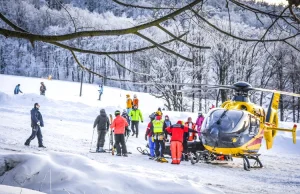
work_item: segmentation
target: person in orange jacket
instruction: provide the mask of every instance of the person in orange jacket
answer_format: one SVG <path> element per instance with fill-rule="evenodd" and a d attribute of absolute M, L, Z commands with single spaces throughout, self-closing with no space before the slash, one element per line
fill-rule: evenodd
<path fill-rule="evenodd" d="M 127 114 L 129 114 L 130 110 L 131 112 L 133 101 L 132 103 L 132 99 L 131 99 L 129 94 L 127 94 L 126 97 L 127 101 L 126 99 L 126 104 Z"/>
<path fill-rule="evenodd" d="M 189 129 L 187 125 L 183 125 L 183 122 L 179 120 L 177 123 L 166 128 L 166 131 L 172 136 L 171 138 L 171 142 L 170 149 L 171 149 L 172 163 L 170 164 L 180 164 L 182 155 L 183 147 L 184 133 L 188 133 L 189 131 Z"/>
<path fill-rule="evenodd" d="M 188 126 L 187 127 L 194 130 L 194 132 L 189 132 L 187 141 L 191 141 L 195 140 L 196 136 L 196 132 L 197 132 L 195 129 L 195 125 L 196 127 L 195 123 L 192 122 L 192 118 L 190 117 L 188 117 L 188 121 L 184 124 Z"/>
<path fill-rule="evenodd" d="M 126 147 L 124 134 L 125 132 L 125 128 L 128 127 L 128 123 L 127 123 L 126 119 L 121 116 L 120 115 L 120 111 L 118 110 L 116 110 L 115 113 L 116 118 L 113 121 L 110 127 L 112 129 L 114 129 L 115 139 L 115 144 L 117 151 L 116 157 L 117 156 L 121 156 L 121 152 L 124 157 L 128 157 L 127 153 L 127 149 Z M 120 146 L 121 143 L 121 147 Z M 122 147 L 122 149 L 120 148 Z"/>
<path fill-rule="evenodd" d="M 183 125 L 187 126 L 190 130 L 191 129 L 189 132 L 185 132 L 184 134 L 183 143 L 183 148 L 184 158 L 183 156 L 182 160 L 188 161 L 188 141 L 193 141 L 196 136 L 195 125 L 192 121 L 192 118 L 190 117 L 188 117 L 188 121 Z"/>
<path fill-rule="evenodd" d="M 132 102 L 133 106 L 137 106 L 138 108 L 139 102 L 139 101 L 136 94 L 134 94 L 134 97 Z"/>

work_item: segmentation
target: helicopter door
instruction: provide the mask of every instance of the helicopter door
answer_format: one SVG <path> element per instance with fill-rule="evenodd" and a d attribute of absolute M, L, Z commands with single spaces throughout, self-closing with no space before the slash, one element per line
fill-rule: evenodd
<path fill-rule="evenodd" d="M 259 130 L 260 122 L 257 118 L 251 115 L 250 118 L 250 125 L 249 132 L 249 136 L 254 136 L 252 137 L 256 136 Z"/>

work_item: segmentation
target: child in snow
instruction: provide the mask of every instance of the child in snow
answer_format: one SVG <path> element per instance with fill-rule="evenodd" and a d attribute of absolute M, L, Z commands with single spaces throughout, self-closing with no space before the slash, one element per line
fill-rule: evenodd
<path fill-rule="evenodd" d="M 128 124 L 129 126 L 130 124 L 130 118 L 128 114 L 127 113 L 126 109 L 124 109 L 122 115 L 123 118 L 125 118 Z M 125 131 L 125 136 L 129 136 L 130 135 L 130 131 L 128 127 L 127 127 Z"/>
<path fill-rule="evenodd" d="M 165 115 L 165 121 L 164 119 L 163 129 L 165 132 L 165 139 L 168 139 L 168 133 L 166 132 L 166 128 L 172 125 L 171 121 L 169 120 L 169 116 L 167 115 Z"/>

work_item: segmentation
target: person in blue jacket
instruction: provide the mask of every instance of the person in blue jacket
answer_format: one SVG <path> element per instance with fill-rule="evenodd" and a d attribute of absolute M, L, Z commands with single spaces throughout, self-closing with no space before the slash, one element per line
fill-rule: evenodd
<path fill-rule="evenodd" d="M 103 93 L 103 85 L 99 85 L 99 91 L 98 89 L 99 93 L 99 99 L 97 99 L 101 101 L 101 97 Z"/>
<path fill-rule="evenodd" d="M 14 90 L 14 94 L 19 94 L 19 92 L 23 93 L 20 89 L 20 84 L 16 85 L 16 86 Z"/>
<path fill-rule="evenodd" d="M 40 127 L 44 127 L 44 123 L 43 120 L 42 115 L 39 110 L 40 106 L 37 102 L 36 104 L 35 102 L 34 107 L 31 111 L 31 122 L 32 132 L 31 136 L 27 139 L 24 145 L 29 146 L 32 139 L 33 140 L 37 135 L 39 147 L 43 148 L 47 148 L 43 145 L 43 138 L 42 134 L 41 129 Z"/>

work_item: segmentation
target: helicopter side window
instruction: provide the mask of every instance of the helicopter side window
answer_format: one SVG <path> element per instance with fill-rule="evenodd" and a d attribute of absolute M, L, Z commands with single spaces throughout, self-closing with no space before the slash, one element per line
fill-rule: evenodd
<path fill-rule="evenodd" d="M 254 136 L 257 135 L 257 134 L 259 130 L 259 125 L 260 123 L 258 119 L 257 119 L 253 116 L 251 116 L 250 119 L 250 125 L 249 134 L 250 136 Z"/>

